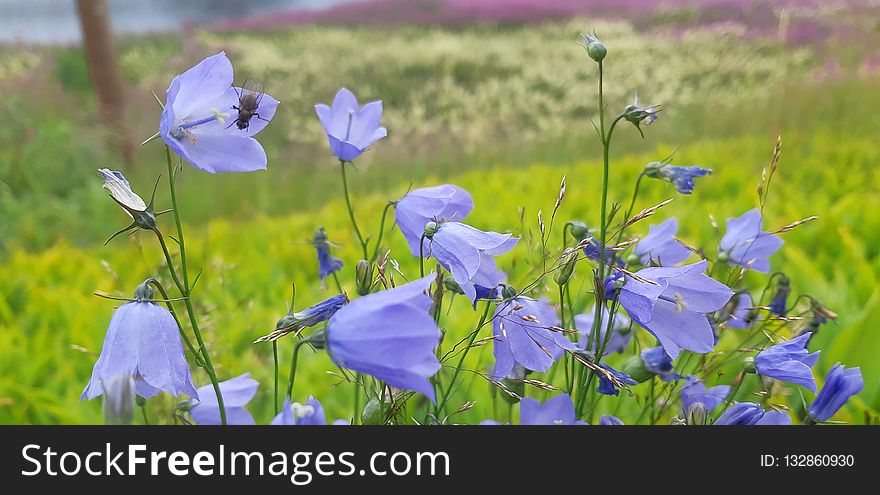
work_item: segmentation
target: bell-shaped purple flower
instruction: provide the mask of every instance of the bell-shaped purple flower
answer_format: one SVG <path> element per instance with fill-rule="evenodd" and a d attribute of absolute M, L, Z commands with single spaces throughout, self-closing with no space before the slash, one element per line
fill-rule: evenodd
<path fill-rule="evenodd" d="M 820 351 L 809 353 L 806 348 L 810 337 L 808 333 L 775 345 L 764 350 L 757 355 L 754 362 L 757 374 L 779 380 L 802 385 L 813 392 L 817 392 L 817 385 L 811 369 L 818 360 Z"/>
<path fill-rule="evenodd" d="M 457 222 L 450 221 L 428 226 L 428 231 L 433 230 L 426 242 L 425 253 L 434 258 L 446 269 L 450 272 L 470 301 L 476 301 L 476 286 L 491 288 L 498 286 L 503 280 L 503 274 L 498 270 L 493 257 L 511 251 L 519 240 L 510 234 L 501 234 L 494 232 L 484 232 L 473 227 Z"/>
<path fill-rule="evenodd" d="M 628 276 L 618 295 L 620 303 L 634 321 L 654 335 L 672 359 L 676 358 L 682 348 L 698 353 L 706 353 L 714 349 L 715 339 L 712 327 L 705 315 L 722 308 L 734 294 L 727 286 L 704 275 L 708 263 L 704 260 L 693 264 L 676 267 L 651 267 L 643 269 L 635 274 L 638 278 Z"/>
<path fill-rule="evenodd" d="M 733 310 L 730 314 L 730 318 L 725 321 L 725 325 L 729 328 L 736 329 L 743 329 L 751 327 L 761 316 L 754 310 L 753 301 L 749 292 L 741 292 L 733 296 L 735 305 Z"/>
<path fill-rule="evenodd" d="M 427 250 L 420 254 L 420 242 L 427 222 L 461 221 L 472 211 L 474 204 L 471 195 L 465 190 L 457 186 L 448 184 L 438 186 L 416 189 L 409 192 L 395 205 L 395 219 L 398 227 L 408 243 L 412 255 L 417 257 L 421 255 L 427 256 Z"/>
<path fill-rule="evenodd" d="M 830 369 L 823 386 L 808 409 L 809 417 L 821 422 L 829 420 L 850 398 L 862 390 L 864 383 L 860 368 L 847 368 L 838 362 Z"/>
<path fill-rule="evenodd" d="M 255 421 L 250 412 L 244 407 L 254 396 L 259 386 L 258 382 L 250 378 L 250 373 L 245 373 L 234 378 L 218 383 L 222 395 L 226 412 L 227 425 L 254 425 Z M 218 400 L 212 385 L 208 384 L 198 389 L 200 399 L 191 401 L 190 415 L 198 425 L 218 425 L 222 424 Z"/>
<path fill-rule="evenodd" d="M 523 398 L 520 402 L 520 425 L 586 425 L 586 423 L 577 419 L 573 402 L 571 398 L 568 394 L 560 394 L 549 399 L 542 404 L 537 400 L 533 398 Z"/>
<path fill-rule="evenodd" d="M 320 401 L 310 395 L 305 404 L 291 403 L 290 398 L 286 398 L 281 412 L 277 414 L 270 425 L 284 425 L 289 426 L 302 425 L 323 426 L 328 424 L 325 415 L 323 407 Z M 349 424 L 346 420 L 335 420 L 332 425 L 345 425 Z"/>
<path fill-rule="evenodd" d="M 136 393 L 146 399 L 163 391 L 174 396 L 182 394 L 195 398 L 199 397 L 186 361 L 177 323 L 166 308 L 147 301 L 152 298 L 152 290 L 145 284 L 138 288 L 134 301 L 122 305 L 115 312 L 108 327 L 100 356 L 94 366 L 90 381 L 83 391 L 81 399 L 93 399 L 103 394 L 103 384 L 117 375 L 134 376 Z"/>
<path fill-rule="evenodd" d="M 647 165 L 645 169 L 646 176 L 663 180 L 673 184 L 676 190 L 682 194 L 691 194 L 695 186 L 695 179 L 712 173 L 712 170 L 696 166 L 673 166 L 665 163 L 657 162 L 652 162 Z"/>
<path fill-rule="evenodd" d="M 711 412 L 726 399 L 732 387 L 726 385 L 720 385 L 707 389 L 704 382 L 693 376 L 689 376 L 686 381 L 680 392 L 682 409 L 686 414 L 693 405 L 699 403 L 703 404 L 707 412 Z"/>
<path fill-rule="evenodd" d="M 381 101 L 372 101 L 360 107 L 354 94 L 346 88 L 342 88 L 337 92 L 331 107 L 321 103 L 314 106 L 319 119 L 328 137 L 329 144 L 332 151 L 341 161 L 351 161 L 358 157 L 370 146 L 377 141 L 387 136 L 387 129 L 379 125 L 383 109 Z"/>
<path fill-rule="evenodd" d="M 319 278 L 323 281 L 329 276 L 343 268 L 343 262 L 341 259 L 334 257 L 330 254 L 330 243 L 323 227 L 319 227 L 313 237 L 312 243 L 316 249 L 319 268 Z"/>
<path fill-rule="evenodd" d="M 715 421 L 715 425 L 735 426 L 742 425 L 748 426 L 753 425 L 792 425 L 790 414 L 784 411 L 764 411 L 759 404 L 748 402 L 737 402 L 729 408 Z"/>
<path fill-rule="evenodd" d="M 611 415 L 604 415 L 600 417 L 599 424 L 601 426 L 621 426 L 625 425 L 624 422 L 615 416 Z"/>
<path fill-rule="evenodd" d="M 606 375 L 602 373 L 597 373 L 599 381 L 596 391 L 603 395 L 617 396 L 619 393 L 618 386 L 635 385 L 639 383 L 627 374 L 613 368 L 604 362 L 599 362 L 599 366 L 608 372 L 614 377 L 614 381 Z"/>
<path fill-rule="evenodd" d="M 279 102 L 269 95 L 262 93 L 249 95 L 250 90 L 233 87 L 233 67 L 223 52 L 205 59 L 195 66 L 174 78 L 167 91 L 166 100 L 160 123 L 160 136 L 173 151 L 197 168 L 211 173 L 222 172 L 246 172 L 267 169 L 267 157 L 263 147 L 252 137 L 262 130 L 273 117 Z M 241 99 L 254 97 L 257 107 L 244 129 L 239 129 L 239 112 L 235 107 L 242 107 Z"/>
<path fill-rule="evenodd" d="M 782 247 L 784 241 L 777 235 L 761 231 L 762 225 L 762 218 L 761 213 L 757 208 L 749 211 L 737 218 L 731 218 L 727 220 L 727 230 L 719 245 L 719 255 L 722 259 L 726 258 L 728 264 L 739 266 L 763 273 L 767 273 L 770 268 L 768 258 Z"/>
<path fill-rule="evenodd" d="M 648 234 L 642 238 L 633 250 L 633 254 L 638 256 L 642 265 L 647 266 L 654 264 L 662 266 L 673 266 L 685 260 L 691 255 L 691 251 L 675 238 L 678 226 L 676 218 L 670 218 L 657 225 L 650 225 Z"/>
<path fill-rule="evenodd" d="M 364 373 L 382 380 L 394 387 L 421 392 L 433 401 L 435 397 L 434 389 L 428 378 L 436 373 L 441 366 L 434 351 L 439 342 L 440 332 L 434 319 L 429 313 L 431 299 L 424 293 L 436 277 L 430 275 L 390 290 L 373 293 L 355 300 L 336 312 L 327 324 L 326 342 L 328 352 L 334 363 L 341 367 Z"/>
<path fill-rule="evenodd" d="M 519 297 L 499 303 L 494 313 L 493 326 L 493 351 L 495 359 L 493 374 L 496 380 L 503 379 L 512 373 L 517 364 L 530 371 L 547 371 L 558 358 L 567 350 L 576 350 L 576 345 L 568 339 L 559 326 L 559 320 L 555 311 L 544 300 L 537 300 L 526 297 Z"/>
<path fill-rule="evenodd" d="M 611 326 L 611 334 L 605 347 L 604 354 L 619 353 L 624 352 L 626 345 L 631 341 L 630 320 L 623 314 L 617 311 Z M 592 336 L 595 317 L 595 306 L 587 312 L 574 316 L 574 322 L 579 335 L 578 349 L 596 352 L 595 340 Z M 601 321 L 599 325 L 599 348 L 606 337 L 608 329 L 609 310 L 603 306 L 601 314 Z"/>

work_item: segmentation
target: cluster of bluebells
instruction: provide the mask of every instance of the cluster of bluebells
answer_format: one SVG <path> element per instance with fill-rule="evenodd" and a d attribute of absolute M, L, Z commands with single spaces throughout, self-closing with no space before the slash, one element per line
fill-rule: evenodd
<path fill-rule="evenodd" d="M 650 162 L 634 181 L 636 189 L 623 228 L 612 233 L 604 220 L 593 230 L 575 218 L 565 224 L 562 246 L 551 246 L 540 213 L 541 257 L 517 289 L 507 281 L 521 239 L 511 233 L 490 231 L 469 219 L 477 204 L 466 189 L 450 183 L 417 188 L 390 202 L 395 226 L 420 272 L 397 284 L 388 265 L 390 252 L 380 244 L 387 227 L 382 223 L 378 236 L 362 236 L 345 184 L 346 167 L 389 134 L 381 124 L 382 101 L 360 104 L 352 91 L 342 87 L 331 103 L 314 106 L 331 151 L 341 164 L 346 206 L 365 259 L 343 260 L 334 256 L 329 232 L 318 226 L 312 239 L 317 261 L 316 279 L 325 291 L 333 280 L 334 294 L 297 311 L 295 302 L 270 333 L 254 340 L 255 345 L 272 341 L 276 367 L 274 418 L 256 420 L 247 407 L 262 385 L 250 375 L 269 376 L 270 370 L 253 370 L 221 381 L 197 327 L 185 265 L 175 267 L 151 201 L 145 203 L 119 171 L 99 169 L 105 187 L 133 221 L 125 230 L 152 230 L 163 249 L 170 274 L 182 297 L 170 299 L 158 278 L 148 279 L 114 312 L 83 400 L 105 395 L 105 415 L 109 423 L 130 423 L 134 405 L 160 393 L 186 397 L 175 409 L 175 419 L 192 424 L 328 425 L 322 402 L 309 394 L 304 404 L 291 399 L 304 396 L 295 385 L 298 352 L 303 345 L 325 353 L 354 392 L 354 410 L 331 424 L 394 424 L 410 418 L 443 424 L 472 406 L 458 380 L 486 380 L 495 400 L 518 405 L 518 416 L 486 418 L 479 424 L 564 425 L 619 425 L 668 420 L 676 424 L 773 425 L 828 422 L 864 386 L 859 369 L 834 364 L 823 382 L 815 379 L 821 351 L 809 349 L 811 338 L 834 314 L 809 295 L 810 309 L 791 318 L 797 302 L 790 307 L 791 281 L 779 271 L 763 277 L 763 285 L 746 285 L 746 272 L 771 273 L 771 257 L 783 247 L 780 232 L 765 231 L 763 210 L 757 208 L 728 219 L 718 245 L 693 248 L 681 240 L 675 216 L 645 227 L 644 219 L 663 211 L 664 203 L 632 215 L 642 177 L 670 183 L 677 194 L 693 195 L 698 179 L 713 173 L 709 168 Z M 157 134 L 172 153 L 205 172 L 249 172 L 267 168 L 266 154 L 255 137 L 272 119 L 280 102 L 267 94 L 233 86 L 232 62 L 220 52 L 174 78 L 169 87 Z M 632 123 L 640 134 L 659 117 L 660 105 L 640 105 L 637 99 L 614 120 Z M 443 320 L 459 294 L 466 297 L 461 310 L 475 311 L 479 323 L 471 329 L 452 329 Z M 462 377 L 469 350 L 491 344 L 493 361 Z M 278 346 L 287 343 L 293 348 L 286 395 L 278 384 Z M 799 387 L 814 399 L 802 408 L 771 392 L 783 386 Z M 595 35 L 584 35 L 583 44 L 589 57 L 601 65 L 609 52 Z M 619 401 L 634 401 L 641 415 L 629 417 L 617 412 Z M 358 296 L 352 299 L 339 281 L 354 278 Z M 716 353 L 722 338 L 738 352 Z M 749 389 L 765 391 L 760 403 L 750 401 Z M 565 203 L 564 179 L 553 214 Z M 182 301 L 192 325 L 182 326 Z M 205 371 L 193 377 L 190 365 Z M 367 246 L 376 237 L 372 258 Z M 657 387 L 667 398 L 654 398 Z M 331 390 L 308 390 L 319 396 Z M 393 269 L 404 275 L 395 259 Z"/>

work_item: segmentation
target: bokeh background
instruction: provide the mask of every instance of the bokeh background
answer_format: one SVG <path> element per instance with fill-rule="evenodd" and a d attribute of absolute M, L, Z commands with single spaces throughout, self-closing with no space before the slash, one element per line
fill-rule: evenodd
<path fill-rule="evenodd" d="M 876 422 L 880 405 L 880 173 L 880 4 L 876 0 L 802 1 L 738 0 L 364 0 L 139 2 L 135 0 L 83 1 L 92 35 L 104 29 L 107 41 L 84 48 L 76 1 L 0 0 L 0 423 L 100 423 L 100 401 L 79 402 L 115 304 L 92 294 L 95 290 L 125 296 L 147 276 L 168 277 L 153 237 L 144 233 L 101 244 L 128 220 L 102 189 L 96 168 L 121 169 L 144 197 L 165 166 L 161 143 L 138 145 L 157 130 L 160 111 L 151 91 L 162 97 L 171 78 L 208 55 L 224 49 L 235 65 L 237 82 L 258 78 L 282 104 L 273 122 L 259 137 L 269 156 L 268 172 L 211 176 L 186 166 L 180 177 L 181 210 L 188 229 L 190 266 L 205 270 L 194 296 L 221 379 L 249 371 L 263 384 L 251 408 L 260 423 L 271 418 L 271 348 L 251 345 L 286 312 L 291 282 L 297 281 L 300 308 L 331 294 L 319 286 L 313 247 L 303 243 L 323 224 L 346 263 L 343 280 L 351 294 L 357 251 L 343 207 L 338 171 L 312 107 L 346 85 L 363 100 L 383 99 L 389 136 L 358 161 L 352 187 L 360 223 L 374 233 L 384 204 L 415 186 L 452 182 L 471 191 L 477 206 L 468 221 L 479 228 L 521 234 L 524 243 L 500 262 L 517 284 L 538 244 L 536 212 L 551 211 L 563 173 L 568 176 L 568 194 L 559 217 L 597 223 L 601 152 L 589 120 L 596 113 L 595 66 L 576 43 L 579 33 L 594 29 L 607 44 L 606 93 L 610 111 L 620 111 L 638 90 L 642 102 L 663 104 L 665 111 L 643 140 L 629 128 L 614 135 L 611 200 L 624 203 L 643 164 L 674 154 L 674 164 L 697 164 L 715 169 L 691 197 L 679 197 L 655 219 L 678 216 L 682 238 L 713 253 L 719 237 L 710 220 L 738 215 L 756 205 L 756 187 L 779 134 L 783 136 L 782 157 L 766 208 L 766 226 L 773 229 L 815 213 L 820 219 L 785 235 L 786 243 L 772 264 L 791 278 L 795 292 L 811 294 L 840 315 L 812 340 L 824 352 L 816 371 L 822 377 L 836 361 L 862 368 L 867 386 L 839 418 L 856 423 Z M 304 353 L 297 394 L 318 396 L 332 417 L 350 416 L 350 384 L 339 385 L 327 356 Z M 489 384 L 469 376 L 455 401 L 476 400 L 476 406 L 454 420 L 473 423 L 492 415 Z M 479 317 L 462 306 L 443 322 L 450 336 L 463 336 Z M 399 233 L 392 232 L 386 243 L 406 274 L 418 273 Z M 676 194 L 667 185 L 651 181 L 643 189 L 642 208 Z M 467 365 L 478 370 L 492 364 L 490 345 L 471 353 Z M 576 275 L 579 308 L 588 306 L 586 269 Z M 601 406 L 620 415 L 637 403 L 624 396 Z M 160 422 L 170 422 L 171 397 L 150 408 Z M 118 75 L 92 84 L 90 69 Z M 160 187 L 156 207 L 167 207 L 169 197 Z"/>

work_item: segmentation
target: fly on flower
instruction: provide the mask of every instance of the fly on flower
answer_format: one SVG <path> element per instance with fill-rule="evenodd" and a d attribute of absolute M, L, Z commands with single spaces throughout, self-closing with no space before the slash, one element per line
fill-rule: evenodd
<path fill-rule="evenodd" d="M 239 99 L 239 104 L 231 107 L 238 112 L 238 116 L 230 126 L 235 124 L 239 130 L 248 130 L 252 118 L 256 118 L 263 121 L 268 122 L 268 120 L 263 118 L 259 115 L 258 110 L 263 98 L 264 93 L 262 84 L 252 81 L 246 81 L 243 85 L 240 91 L 235 89 Z"/>
<path fill-rule="evenodd" d="M 267 157 L 263 148 L 253 137 L 262 130 L 273 117 L 279 101 L 264 93 L 251 97 L 252 92 L 244 88 L 238 89 L 233 86 L 234 77 L 232 64 L 223 52 L 202 61 L 173 79 L 167 91 L 166 101 L 160 122 L 160 136 L 170 149 L 197 168 L 210 173 L 225 172 L 249 172 L 267 168 Z M 235 130 L 227 121 L 235 109 L 239 109 Z M 260 118 L 254 119 L 258 112 Z"/>

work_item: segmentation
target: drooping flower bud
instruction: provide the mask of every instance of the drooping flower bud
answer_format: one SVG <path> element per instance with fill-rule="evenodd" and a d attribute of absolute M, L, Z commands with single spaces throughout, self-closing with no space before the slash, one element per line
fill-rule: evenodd
<path fill-rule="evenodd" d="M 362 258 L 356 265 L 357 292 L 360 296 L 364 296 L 370 293 L 373 280 L 373 265 L 367 260 Z"/>
<path fill-rule="evenodd" d="M 644 106 L 639 103 L 636 95 L 634 102 L 626 107 L 622 115 L 624 119 L 634 125 L 644 139 L 640 125 L 650 125 L 658 118 L 658 114 L 663 108 L 659 105 L 650 105 Z"/>
<path fill-rule="evenodd" d="M 579 242 L 586 238 L 590 235 L 590 230 L 588 226 L 584 223 L 579 221 L 568 221 L 566 226 L 573 237 Z"/>
<path fill-rule="evenodd" d="M 582 41 L 589 57 L 598 63 L 601 63 L 607 55 L 607 48 L 598 38 L 595 34 L 585 34 L 582 35 Z"/>

